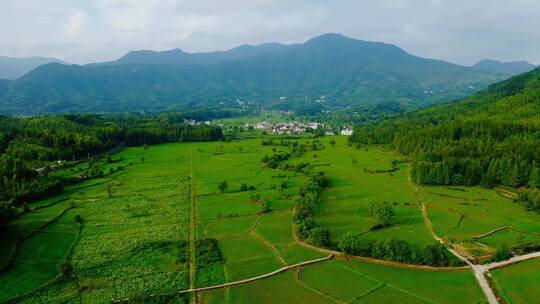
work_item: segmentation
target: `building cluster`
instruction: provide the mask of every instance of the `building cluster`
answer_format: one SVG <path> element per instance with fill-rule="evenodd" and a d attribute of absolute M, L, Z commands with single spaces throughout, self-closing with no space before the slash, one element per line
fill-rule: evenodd
<path fill-rule="evenodd" d="M 191 126 L 200 125 L 210 125 L 211 123 L 211 121 L 197 121 L 193 119 L 184 119 L 184 124 L 191 125 Z"/>
<path fill-rule="evenodd" d="M 316 130 L 325 128 L 325 124 L 317 122 L 310 122 L 306 123 L 298 122 L 274 123 L 270 123 L 263 121 L 264 122 L 259 122 L 252 125 L 246 123 L 245 127 L 253 127 L 253 129 L 269 132 L 280 135 L 287 134 L 299 134 L 307 132 L 308 129 Z M 349 136 L 353 134 L 353 129 L 348 126 L 342 128 L 338 134 Z M 327 136 L 337 135 L 333 130 L 328 129 L 323 133 Z"/>

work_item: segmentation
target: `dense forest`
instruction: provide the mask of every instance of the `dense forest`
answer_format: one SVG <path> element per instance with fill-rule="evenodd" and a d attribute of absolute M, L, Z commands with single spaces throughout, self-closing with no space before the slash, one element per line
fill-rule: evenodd
<path fill-rule="evenodd" d="M 526 186 L 533 188 L 540 188 L 540 68 L 495 85 L 461 102 L 411 112 L 374 124 L 357 127 L 350 141 L 360 147 L 367 144 L 389 144 L 398 152 L 411 157 L 412 163 L 412 177 L 416 183 L 434 185 L 481 185 L 487 187 L 502 185 L 515 187 Z"/>
<path fill-rule="evenodd" d="M 179 113 L 166 113 L 156 116 L 134 115 L 105 116 L 95 115 L 78 115 L 44 116 L 21 118 L 0 116 L 0 226 L 16 214 L 14 207 L 62 191 L 64 185 L 78 181 L 49 174 L 59 164 L 75 163 L 80 160 L 114 151 L 124 146 L 135 146 L 182 141 L 210 141 L 223 139 L 222 130 L 216 126 L 184 124 L 185 114 Z"/>

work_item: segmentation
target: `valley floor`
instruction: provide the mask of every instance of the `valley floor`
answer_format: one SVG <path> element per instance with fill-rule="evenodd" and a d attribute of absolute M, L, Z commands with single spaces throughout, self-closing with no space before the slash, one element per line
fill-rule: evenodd
<path fill-rule="evenodd" d="M 287 147 L 261 145 L 261 138 L 229 142 L 167 144 L 140 148 L 131 148 L 121 152 L 123 169 L 105 177 L 91 180 L 70 187 L 62 194 L 30 205 L 29 211 L 12 223 L 9 237 L 2 240 L 2 265 L 7 265 L 0 277 L 0 303 L 99 303 L 122 302 L 189 303 L 397 303 L 480 303 L 487 301 L 470 267 L 432 268 L 351 257 L 307 245 L 295 236 L 293 228 L 293 199 L 305 177 L 299 173 L 261 167 L 263 156 L 286 151 Z M 381 147 L 358 149 L 348 146 L 345 137 L 325 137 L 320 140 L 323 147 L 291 159 L 290 163 L 309 162 L 329 177 L 330 185 L 323 193 L 321 202 L 313 212 L 316 224 L 329 229 L 331 241 L 336 244 L 349 233 L 361 233 L 365 243 L 396 236 L 418 247 L 438 243 L 432 233 L 453 247 L 459 255 L 480 263 L 498 246 L 540 241 L 540 221 L 537 215 L 524 211 L 498 190 L 458 187 L 416 187 L 408 180 L 409 170 L 406 160 Z M 533 282 L 540 283 L 531 269 L 538 269 L 537 259 L 492 271 L 494 285 L 507 303 L 526 303 L 539 293 Z M 391 202 L 396 213 L 394 224 L 386 229 L 369 230 L 375 224 L 368 214 L 367 204 L 372 201 Z M 531 278 L 518 285 L 514 278 L 521 275 Z M 228 183 L 222 194 L 217 185 L 224 181 Z"/>

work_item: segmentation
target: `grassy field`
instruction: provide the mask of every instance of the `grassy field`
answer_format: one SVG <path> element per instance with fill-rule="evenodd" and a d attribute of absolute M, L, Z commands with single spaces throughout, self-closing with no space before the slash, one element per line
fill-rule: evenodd
<path fill-rule="evenodd" d="M 229 142 L 168 144 L 126 149 L 113 157 L 123 159 L 112 166 L 123 168 L 102 178 L 92 179 L 67 188 L 63 194 L 30 204 L 30 210 L 14 221 L 8 238 L 2 238 L 1 263 L 12 266 L 0 275 L 0 302 L 27 303 L 102 303 L 127 297 L 146 301 L 151 294 L 156 301 L 176 303 L 188 300 L 187 296 L 167 296 L 190 286 L 189 267 L 194 267 L 193 286 L 201 287 L 244 279 L 271 272 L 285 266 L 326 256 L 326 254 L 304 247 L 293 239 L 292 201 L 304 179 L 300 173 L 262 168 L 261 161 L 264 156 L 288 151 L 287 147 L 261 145 L 261 138 Z M 537 216 L 523 211 L 516 205 L 493 190 L 470 188 L 458 190 L 440 187 L 416 187 L 408 181 L 409 165 L 395 154 L 381 147 L 358 149 L 348 146 L 345 137 L 320 138 L 323 148 L 288 160 L 292 164 L 308 161 L 330 178 L 330 185 L 323 193 L 314 215 L 317 224 L 330 230 L 331 241 L 335 244 L 348 233 L 361 233 L 366 244 L 382 238 L 399 237 L 418 247 L 436 243 L 425 227 L 419 205 L 419 197 L 427 204 L 436 232 L 450 239 L 461 241 L 504 225 L 512 227 L 476 240 L 491 246 L 536 241 Z M 441 271 L 414 270 L 343 260 L 331 260 L 243 285 L 199 293 L 200 303 L 331 303 L 340 302 L 363 303 L 412 303 L 476 303 L 484 297 L 469 270 Z M 393 225 L 387 228 L 370 231 L 375 222 L 368 214 L 367 203 L 376 201 L 390 202 L 396 213 Z M 218 245 L 207 258 L 197 251 L 191 261 L 189 231 L 194 231 L 196 240 L 210 240 Z M 217 184 L 227 181 L 228 188 L 222 193 Z M 193 198 L 196 209 L 189 208 Z M 77 174 L 71 170 L 60 174 Z"/>
<path fill-rule="evenodd" d="M 496 269 L 492 271 L 493 280 L 500 294 L 506 302 L 511 304 L 524 303 L 536 303 L 540 297 L 540 259 L 535 259 L 511 265 L 500 269 Z"/>
<path fill-rule="evenodd" d="M 504 245 L 513 247 L 529 243 L 540 243 L 540 225 L 539 216 L 535 213 L 526 211 L 519 205 L 496 190 L 490 190 L 479 187 L 466 188 L 462 187 L 419 187 L 421 196 L 426 205 L 435 230 L 438 235 L 452 242 L 458 244 L 461 251 L 470 256 L 482 257 L 494 252 L 497 247 Z"/>
<path fill-rule="evenodd" d="M 417 204 L 414 188 L 408 180 L 408 166 L 402 159 L 393 153 L 382 148 L 364 149 L 355 149 L 348 146 L 345 137 L 326 137 L 321 140 L 325 148 L 313 153 L 307 153 L 304 159 L 315 164 L 330 177 L 330 187 L 324 193 L 322 202 L 315 211 L 315 218 L 318 223 L 330 230 L 332 241 L 336 243 L 349 233 L 363 233 L 366 244 L 381 238 L 388 238 L 394 236 L 404 239 L 417 246 L 422 246 L 435 243 L 425 228 L 421 212 Z M 387 228 L 374 231 L 368 231 L 377 223 L 369 216 L 367 205 L 371 202 L 388 202 L 392 204 L 396 214 L 393 225 Z M 397 171 L 377 173 L 377 171 L 388 171 L 392 169 L 392 161 L 397 161 Z M 332 139 L 337 141 L 333 148 L 330 143 Z"/>
<path fill-rule="evenodd" d="M 340 301 L 360 303 L 392 303 L 399 299 L 399 303 L 474 303 L 483 299 L 483 295 L 471 272 L 465 270 L 447 271 L 429 271 L 409 269 L 403 269 L 381 265 L 352 261 L 333 260 L 323 264 L 313 265 L 302 270 L 300 277 L 304 284 Z M 333 280 L 327 280 L 330 276 Z"/>

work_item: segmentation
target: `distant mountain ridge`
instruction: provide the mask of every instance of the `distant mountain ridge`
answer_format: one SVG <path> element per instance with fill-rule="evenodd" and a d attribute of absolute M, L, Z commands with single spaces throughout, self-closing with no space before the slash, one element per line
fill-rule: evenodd
<path fill-rule="evenodd" d="M 131 64 L 135 63 L 146 64 L 154 64 L 203 65 L 215 64 L 223 61 L 240 59 L 262 54 L 279 51 L 294 47 L 294 45 L 287 45 L 276 43 L 267 43 L 259 45 L 244 45 L 225 51 L 219 51 L 202 53 L 189 53 L 185 52 L 180 49 L 176 49 L 164 51 L 152 51 L 148 50 L 132 51 L 114 61 L 105 64 Z"/>
<path fill-rule="evenodd" d="M 411 55 L 395 45 L 352 39 L 339 34 L 325 34 L 296 45 L 265 44 L 258 46 L 244 46 L 223 52 L 189 54 L 179 50 L 160 52 L 143 51 L 131 52 L 114 62 L 81 66 L 54 64 L 40 66 L 20 79 L 9 83 L 0 90 L 0 113 L 25 114 L 75 112 L 120 112 L 159 111 L 195 107 L 200 105 L 213 106 L 223 103 L 234 103 L 238 100 L 249 101 L 264 106 L 282 96 L 288 97 L 287 102 L 310 100 L 314 102 L 324 95 L 324 107 L 352 107 L 356 108 L 390 102 L 399 103 L 406 107 L 423 106 L 438 102 L 462 98 L 506 77 L 498 73 L 482 71 L 438 60 L 426 59 Z"/>
<path fill-rule="evenodd" d="M 507 74 L 511 76 L 528 72 L 536 68 L 536 66 L 526 61 L 520 61 L 504 62 L 497 60 L 487 59 L 483 59 L 471 67 L 475 69 L 492 72 Z"/>
<path fill-rule="evenodd" d="M 17 79 L 21 77 L 38 66 L 54 62 L 61 63 L 67 63 L 63 61 L 55 58 L 39 57 L 17 58 L 12 57 L 0 56 L 0 79 L 7 79 L 12 80 Z"/>

